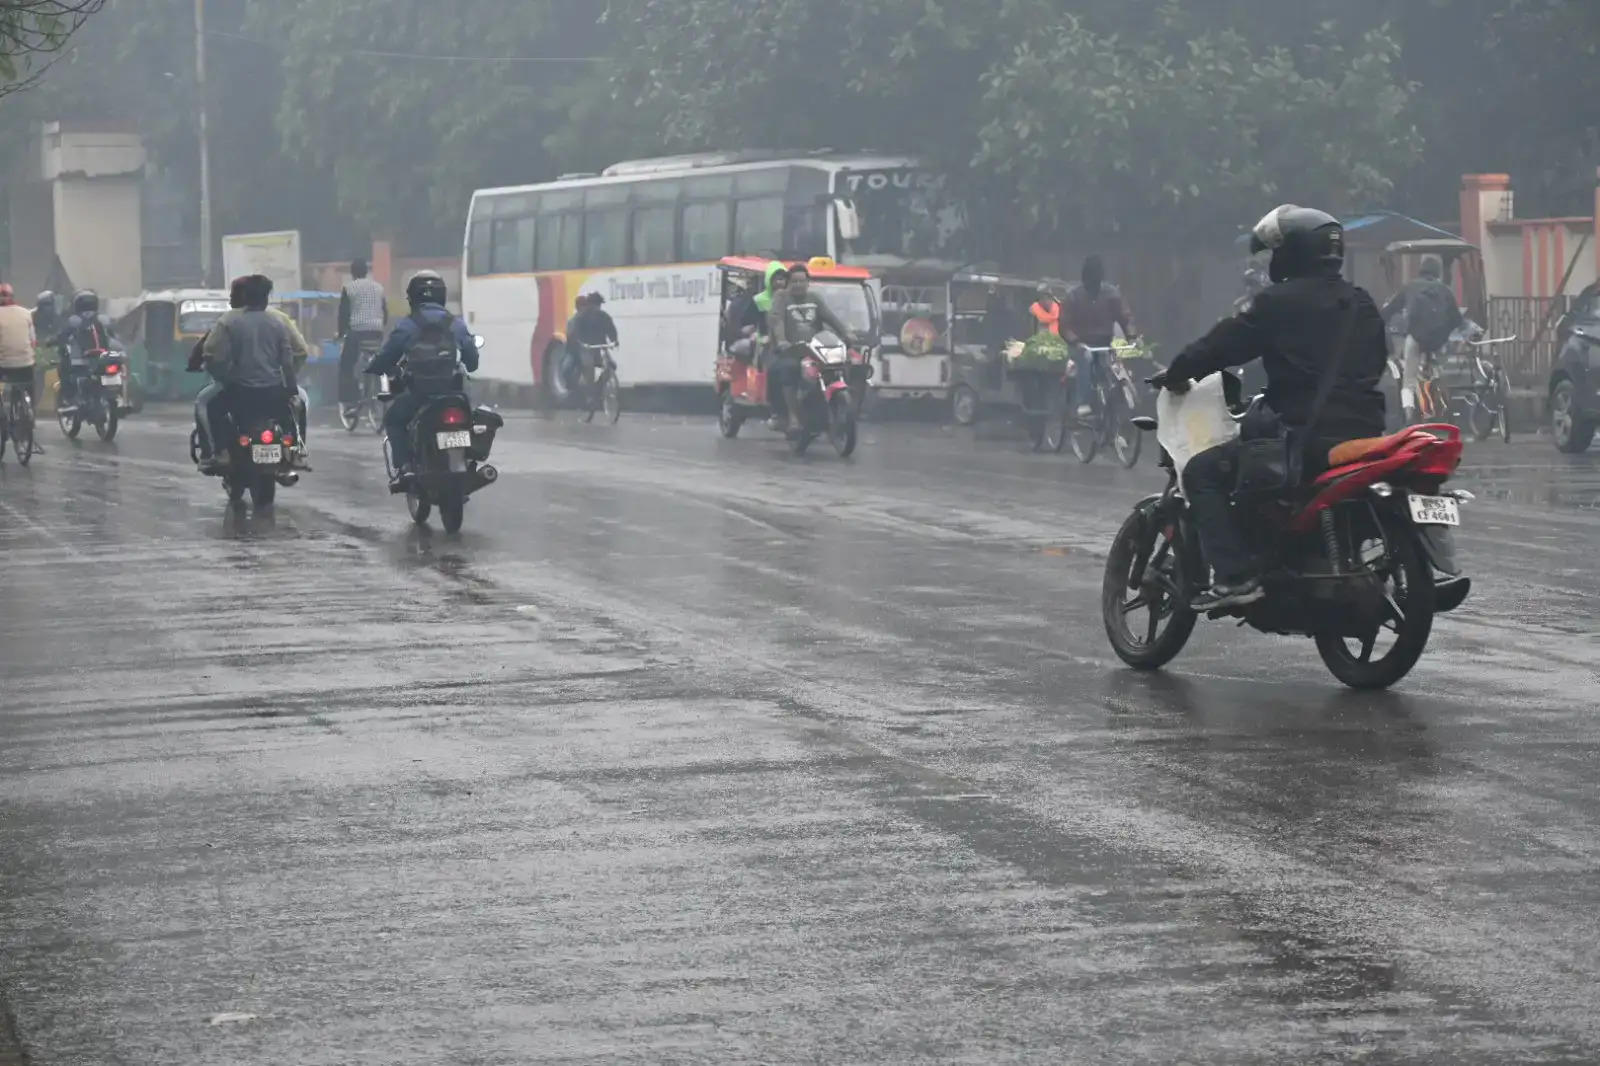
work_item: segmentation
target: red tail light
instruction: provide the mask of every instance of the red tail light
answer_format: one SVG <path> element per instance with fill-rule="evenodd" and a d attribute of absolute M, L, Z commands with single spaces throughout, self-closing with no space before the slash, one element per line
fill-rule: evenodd
<path fill-rule="evenodd" d="M 120 365 L 115 363 L 111 364 L 108 364 L 104 373 L 111 374 L 115 374 L 120 373 L 121 369 Z"/>
<path fill-rule="evenodd" d="M 260 442 L 263 444 L 273 444 L 275 437 L 273 431 L 269 429 L 264 429 L 260 434 Z"/>
<path fill-rule="evenodd" d="M 453 427 L 465 425 L 467 420 L 467 412 L 457 408 L 446 408 L 440 414 L 440 425 Z"/>

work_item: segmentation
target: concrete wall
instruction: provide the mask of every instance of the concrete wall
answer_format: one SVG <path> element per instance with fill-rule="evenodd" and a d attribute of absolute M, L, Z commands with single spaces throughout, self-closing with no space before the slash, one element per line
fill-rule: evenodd
<path fill-rule="evenodd" d="M 76 285 L 95 289 L 102 298 L 136 296 L 142 289 L 142 236 L 139 182 L 118 178 L 95 179 L 62 178 L 52 185 L 55 220 L 55 245 L 60 259 Z"/>

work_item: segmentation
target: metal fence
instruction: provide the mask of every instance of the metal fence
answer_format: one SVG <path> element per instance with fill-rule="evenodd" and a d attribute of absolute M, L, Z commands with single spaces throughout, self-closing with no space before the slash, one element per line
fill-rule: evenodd
<path fill-rule="evenodd" d="M 1570 309 L 1572 298 L 1564 295 L 1552 297 L 1489 297 L 1485 328 L 1491 337 L 1515 335 L 1518 339 L 1502 348 L 1502 365 L 1515 386 L 1543 389 L 1560 347 L 1555 328 L 1560 316 Z"/>

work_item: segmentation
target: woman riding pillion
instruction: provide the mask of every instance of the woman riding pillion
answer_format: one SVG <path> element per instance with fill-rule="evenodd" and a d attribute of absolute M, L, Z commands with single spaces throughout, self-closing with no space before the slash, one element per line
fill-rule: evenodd
<path fill-rule="evenodd" d="M 426 270 L 413 277 L 405 290 L 412 314 L 399 320 L 379 353 L 364 372 L 376 375 L 393 374 L 401 361 L 414 353 L 427 355 L 430 362 L 448 363 L 451 357 L 469 373 L 478 370 L 479 354 L 474 336 L 463 321 L 445 309 L 448 292 L 442 276 Z M 391 490 L 401 487 L 412 474 L 412 444 L 409 434 L 410 423 L 428 397 L 436 393 L 443 383 L 425 382 L 413 378 L 399 383 L 402 389 L 385 414 L 384 427 L 394 468 Z M 459 387 L 458 372 L 449 387 Z"/>
<path fill-rule="evenodd" d="M 1310 478 L 1326 469 L 1329 450 L 1340 442 L 1382 435 L 1386 405 L 1378 384 L 1387 362 L 1384 322 L 1371 295 L 1341 277 L 1344 254 L 1343 228 L 1334 217 L 1319 210 L 1284 205 L 1267 214 L 1252 231 L 1252 252 L 1271 251 L 1270 287 L 1262 290 L 1241 313 L 1222 322 L 1179 354 L 1153 384 L 1178 392 L 1187 391 L 1189 382 L 1260 357 L 1267 377 L 1265 405 L 1242 425 L 1240 438 L 1194 456 L 1183 470 L 1185 491 L 1206 559 L 1213 571 L 1213 588 L 1193 605 L 1198 612 L 1248 604 L 1264 596 L 1259 569 L 1236 522 L 1229 500 L 1239 483 L 1244 440 L 1284 437 L 1288 454 L 1301 459 L 1300 478 Z"/>

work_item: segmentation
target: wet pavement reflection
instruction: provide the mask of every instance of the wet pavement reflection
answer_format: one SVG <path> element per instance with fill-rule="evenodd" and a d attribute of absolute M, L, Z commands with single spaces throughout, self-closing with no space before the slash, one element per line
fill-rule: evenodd
<path fill-rule="evenodd" d="M 54 442 L 33 468 L 0 467 L 0 1019 L 0 1063 L 640 1062 L 1574 1063 L 1600 1060 L 1600 836 L 1596 794 L 1600 463 L 1533 440 L 1473 445 L 1459 483 L 1477 493 L 1459 543 L 1477 584 L 1469 604 L 1439 623 L 1423 665 L 1393 693 L 1343 692 L 1306 643 L 1207 625 L 1165 673 L 1122 670 L 1100 631 L 1100 569 L 1113 531 L 1160 473 L 1035 454 L 1001 423 L 965 431 L 901 422 L 865 425 L 857 458 L 795 457 L 757 427 L 728 442 L 708 419 L 628 416 L 615 428 L 512 416 L 495 449 L 502 480 L 471 502 L 462 535 L 414 526 L 385 488 L 375 439 L 321 429 L 312 473 L 268 514 L 235 511 L 185 460 L 182 412 L 157 410 L 127 424 L 115 444 Z"/>

